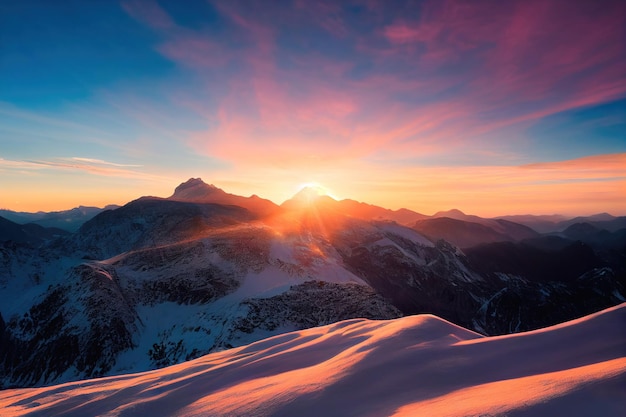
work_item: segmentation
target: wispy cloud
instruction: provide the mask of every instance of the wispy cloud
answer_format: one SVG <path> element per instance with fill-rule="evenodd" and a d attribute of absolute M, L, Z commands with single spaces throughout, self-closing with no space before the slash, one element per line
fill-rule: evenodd
<path fill-rule="evenodd" d="M 142 165 L 133 165 L 116 163 L 93 158 L 69 157 L 61 157 L 47 160 L 9 160 L 0 158 L 0 171 L 10 172 L 52 170 L 73 171 L 84 172 L 93 175 L 105 177 L 118 177 L 131 179 L 148 180 L 163 180 L 162 176 L 131 169 L 127 168 L 138 168 Z"/>
<path fill-rule="evenodd" d="M 626 61 L 621 43 L 615 38 L 623 21 L 625 7 L 618 2 L 608 2 L 602 7 L 556 0 L 500 2 L 472 1 L 425 1 L 411 10 L 388 8 L 384 14 L 372 6 L 364 11 L 364 20 L 375 30 L 365 31 L 345 19 L 341 7 L 333 2 L 308 5 L 297 1 L 290 7 L 275 8 L 256 3 L 219 2 L 214 4 L 230 26 L 222 33 L 176 28 L 163 10 L 135 8 L 129 14 L 159 31 L 165 38 L 156 50 L 204 80 L 217 105 L 200 111 L 210 127 L 187 134 L 185 142 L 199 152 L 246 166 L 263 164 L 294 165 L 315 159 L 326 162 L 368 157 L 383 153 L 390 159 L 440 154 L 466 145 L 472 137 L 567 110 L 602 103 L 626 95 Z M 346 57 L 318 49 L 301 53 L 296 50 L 285 50 L 279 39 L 296 25 L 321 27 L 347 51 Z M 370 69 L 355 77 L 361 62 Z M 305 46 L 311 39 L 295 37 Z M 489 144 L 475 143 L 488 149 Z M 154 23 L 152 14 L 160 16 Z"/>
<path fill-rule="evenodd" d="M 89 158 L 75 157 L 70 158 L 64 158 L 71 161 L 75 161 L 95 165 L 99 165 L 119 167 L 140 167 L 143 165 L 127 164 L 122 164 L 111 162 L 106 161 L 99 159 Z"/>
<path fill-rule="evenodd" d="M 45 168 L 44 166 L 36 162 L 24 161 L 8 160 L 0 157 L 0 170 L 7 171 L 11 170 L 18 171 L 37 170 Z"/>
<path fill-rule="evenodd" d="M 124 12 L 133 19 L 118 19 L 130 41 L 109 43 L 145 53 L 120 71 L 103 71 L 78 98 L 52 94 L 63 86 L 50 84 L 53 106 L 0 103 L 0 154 L 9 159 L 0 161 L 2 172 L 59 173 L 86 173 L 103 177 L 149 179 L 166 172 L 176 176 L 211 176 L 211 182 L 252 186 L 231 191 L 289 197 L 290 183 L 316 181 L 332 187 L 337 194 L 374 202 L 403 201 L 415 209 L 428 197 L 439 210 L 458 198 L 491 208 L 502 195 L 522 208 L 524 195 L 534 192 L 548 206 L 550 196 L 580 203 L 587 194 L 609 202 L 623 180 L 622 155 L 626 150 L 613 132 L 621 121 L 594 136 L 595 128 L 583 123 L 593 108 L 626 97 L 626 57 L 623 40 L 626 5 L 622 1 L 516 0 L 501 2 L 487 0 L 361 1 L 213 1 L 184 7 L 152 0 L 124 0 L 111 16 Z M 548 143 L 540 141 L 557 113 L 562 113 L 569 131 L 590 131 L 589 141 L 572 146 L 565 128 Z M 613 151 L 613 156 L 526 165 L 521 164 L 558 158 L 561 148 L 565 159 Z M 53 159 L 49 155 L 72 155 Z"/>

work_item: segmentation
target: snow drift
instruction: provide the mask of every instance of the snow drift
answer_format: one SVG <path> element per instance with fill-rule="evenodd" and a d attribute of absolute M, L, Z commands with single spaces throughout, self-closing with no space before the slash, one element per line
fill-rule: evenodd
<path fill-rule="evenodd" d="M 616 307 L 576 320 L 537 331 L 497 337 L 485 337 L 430 315 L 420 315 L 385 321 L 358 319 L 280 335 L 245 346 L 207 355 L 198 359 L 155 371 L 76 382 L 42 388 L 5 390 L 0 393 L 2 416 L 133 416 L 156 415 L 191 416 L 223 415 L 270 416 L 450 416 L 495 415 L 521 416 L 556 415 L 581 416 L 593 415 L 626 416 L 626 326 L 626 303 Z"/>

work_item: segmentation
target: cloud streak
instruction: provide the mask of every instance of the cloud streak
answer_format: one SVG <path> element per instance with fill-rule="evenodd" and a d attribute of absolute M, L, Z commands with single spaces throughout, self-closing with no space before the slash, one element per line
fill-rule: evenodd
<path fill-rule="evenodd" d="M 46 170 L 56 170 L 77 172 L 81 172 L 103 177 L 117 177 L 130 179 L 155 181 L 156 180 L 163 180 L 162 176 L 129 169 L 127 168 L 138 168 L 142 165 L 133 165 L 116 163 L 93 158 L 67 157 L 69 158 L 56 158 L 52 160 L 9 160 L 0 158 L 0 171 L 11 172 L 22 172 Z"/>
<path fill-rule="evenodd" d="M 204 78 L 208 91 L 218 79 L 225 88 L 218 94 L 216 107 L 202 113 L 209 118 L 209 129 L 188 134 L 187 143 L 199 152 L 239 164 L 256 165 L 261 161 L 287 165 L 317 157 L 326 161 L 365 158 L 384 152 L 388 157 L 436 155 L 471 141 L 470 137 L 529 122 L 560 112 L 609 101 L 626 95 L 626 63 L 622 43 L 616 40 L 626 11 L 620 2 L 603 2 L 603 6 L 557 1 L 477 1 L 424 1 L 410 13 L 389 8 L 385 22 L 375 12 L 365 18 L 374 30 L 368 31 L 348 23 L 340 6 L 328 3 L 309 7 L 298 1 L 290 8 L 265 7 L 260 3 L 214 3 L 228 24 L 228 30 L 216 35 L 205 31 L 173 30 L 173 19 L 154 12 L 153 7 L 134 8 L 128 13 L 162 33 L 166 40 L 156 48 L 166 57 Z M 313 39 L 296 35 L 291 50 L 284 47 L 283 35 L 294 29 L 288 22 L 301 22 L 321 28 L 347 52 L 344 58 L 319 47 L 301 54 L 296 47 Z M 353 75 L 361 63 L 370 69 L 361 75 Z M 224 38 L 236 39 L 236 48 Z"/>
<path fill-rule="evenodd" d="M 126 164 L 122 164 L 111 162 L 105 161 L 100 159 L 88 158 L 77 157 L 68 158 L 69 160 L 94 165 L 99 165 L 119 167 L 140 167 L 143 165 Z"/>

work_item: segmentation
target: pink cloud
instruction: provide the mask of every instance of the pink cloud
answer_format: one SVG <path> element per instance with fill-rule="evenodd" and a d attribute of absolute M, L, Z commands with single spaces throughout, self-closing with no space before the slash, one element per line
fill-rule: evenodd
<path fill-rule="evenodd" d="M 617 97 L 626 93 L 626 74 L 623 70 L 625 58 L 623 45 L 615 41 L 615 34 L 620 32 L 624 19 L 623 6 L 610 7 L 587 11 L 579 2 L 546 2 L 540 5 L 520 3 L 510 21 L 510 25 L 502 40 L 488 57 L 485 77 L 476 80 L 476 89 L 482 89 L 481 99 L 488 106 L 500 106 L 509 100 L 513 104 L 528 103 L 533 105 L 532 113 L 542 114 L 540 109 L 561 111 L 585 105 L 597 104 Z M 563 9 L 568 12 L 563 16 Z"/>
<path fill-rule="evenodd" d="M 276 49 L 273 30 L 260 22 L 252 20 L 233 5 L 221 3 L 218 9 L 241 29 L 237 36 L 247 41 L 247 46 L 234 52 L 201 34 L 187 34 L 171 38 L 157 49 L 165 56 L 188 67 L 199 69 L 219 68 L 229 61 L 236 63 L 247 76 L 228 80 L 228 93 L 222 97 L 211 129 L 193 134 L 190 142 L 196 150 L 229 160 L 240 159 L 247 154 L 252 160 L 265 153 L 268 158 L 284 161 L 300 154 L 335 159 L 366 156 L 379 147 L 421 132 L 436 130 L 437 121 L 455 116 L 449 104 L 445 110 L 432 109 L 438 113 L 411 115 L 418 112 L 387 103 L 389 94 L 417 87 L 424 92 L 433 88 L 432 83 L 412 82 L 391 77 L 369 78 L 362 81 L 352 81 L 342 76 L 351 68 L 351 63 L 333 60 L 317 55 L 295 56 L 292 62 L 298 67 L 298 71 L 287 71 L 276 66 L 274 53 Z M 371 120 L 364 120 L 363 105 L 370 107 Z M 198 108 L 197 103 L 189 103 L 189 107 Z"/>
<path fill-rule="evenodd" d="M 316 1 L 296 0 L 295 4 L 295 8 L 299 14 L 303 14 L 331 34 L 337 37 L 344 37 L 349 35 L 350 31 L 340 15 L 341 7 L 339 3 L 332 1 Z"/>
<path fill-rule="evenodd" d="M 206 90 L 218 104 L 213 108 L 173 92 L 177 102 L 206 118 L 210 128 L 189 134 L 187 143 L 199 152 L 245 165 L 268 160 L 280 164 L 299 164 L 299 159 L 318 158 L 326 163 L 381 154 L 400 159 L 439 153 L 467 144 L 469 137 L 583 106 L 594 105 L 626 95 L 626 64 L 622 45 L 614 39 L 624 20 L 624 7 L 616 2 L 601 7 L 564 1 L 432 1 L 423 2 L 418 14 L 403 13 L 391 23 L 384 22 L 372 34 L 354 33 L 341 17 L 338 4 L 298 2 L 295 9 L 268 8 L 254 1 L 245 7 L 235 2 L 215 3 L 218 10 L 234 27 L 228 38 L 238 39 L 235 49 L 201 31 L 171 31 L 171 20 L 153 12 L 133 13 L 159 30 L 169 31 L 166 41 L 156 48 L 166 57 L 206 78 Z M 327 57 L 318 52 L 283 54 L 290 67 L 279 65 L 280 46 L 276 41 L 281 30 L 305 22 L 304 16 L 337 38 L 354 40 L 354 55 L 372 63 L 373 71 L 357 79 L 349 76 L 356 63 L 352 57 Z M 220 92 L 213 91 L 211 74 L 219 74 Z M 238 69 L 234 75 L 224 71 L 226 66 Z M 454 96 L 446 93 L 452 89 L 459 90 Z"/>
<path fill-rule="evenodd" d="M 427 44 L 438 43 L 438 39 L 442 34 L 446 26 L 436 22 L 421 22 L 418 24 L 412 24 L 405 21 L 398 21 L 384 28 L 383 34 L 390 43 L 395 44 L 405 44 L 421 42 Z"/>
<path fill-rule="evenodd" d="M 442 68 L 456 68 L 455 75 L 444 80 L 462 86 L 464 92 L 446 101 L 449 105 L 465 109 L 466 116 L 452 121 L 467 135 L 484 133 L 522 122 L 528 122 L 563 111 L 610 101 L 626 95 L 626 51 L 616 35 L 624 32 L 623 23 L 626 19 L 626 9 L 623 3 L 609 2 L 600 6 L 589 3 L 559 1 L 477 2 L 452 1 L 442 2 L 431 2 L 424 3 L 419 20 L 411 22 L 404 18 L 385 28 L 383 35 L 392 45 L 386 50 L 373 52 L 383 61 L 392 59 L 415 63 L 417 72 L 421 68 L 430 74 Z M 486 116 L 491 113 L 499 116 Z"/>
<path fill-rule="evenodd" d="M 626 180 L 626 153 L 620 153 L 616 154 L 607 154 L 590 156 L 576 159 L 560 161 L 555 161 L 527 164 L 519 167 L 527 170 L 540 170 L 557 172 L 561 172 L 570 178 L 576 173 L 581 176 L 588 178 L 592 177 L 603 178 L 622 177 Z"/>

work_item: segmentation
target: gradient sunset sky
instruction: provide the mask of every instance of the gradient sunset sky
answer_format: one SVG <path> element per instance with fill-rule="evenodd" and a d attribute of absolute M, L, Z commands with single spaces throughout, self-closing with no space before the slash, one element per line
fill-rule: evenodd
<path fill-rule="evenodd" d="M 123 204 L 142 195 L 170 196 L 176 185 L 194 176 L 232 193 L 248 196 L 254 193 L 280 204 L 305 183 L 316 182 L 328 187 L 337 198 L 350 198 L 395 209 L 405 207 L 427 214 L 452 208 L 483 216 L 510 214 L 626 214 L 626 2 L 620 0 L 422 1 L 142 1 L 0 1 L 0 207 L 18 211 L 59 210 L 85 205 Z"/>

